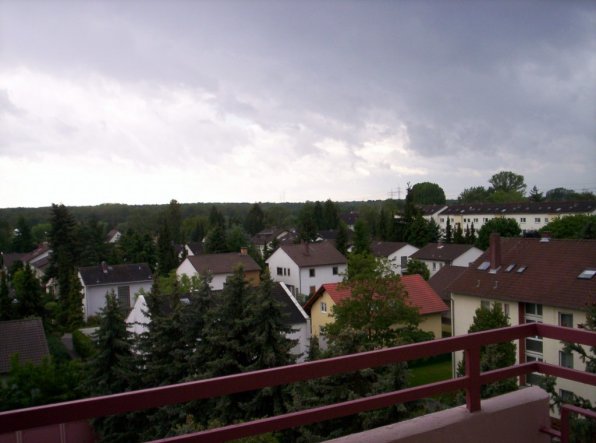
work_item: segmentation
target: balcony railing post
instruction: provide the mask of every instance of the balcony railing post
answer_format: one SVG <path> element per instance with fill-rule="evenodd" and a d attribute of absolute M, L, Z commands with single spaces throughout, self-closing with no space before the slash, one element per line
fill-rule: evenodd
<path fill-rule="evenodd" d="M 569 424 L 570 414 L 570 410 L 563 405 L 561 405 L 560 413 L 561 413 L 560 419 L 561 427 L 561 443 L 569 443 L 570 423 Z"/>
<path fill-rule="evenodd" d="M 480 391 L 481 393 L 480 372 L 480 346 L 475 346 L 470 348 L 465 349 L 465 363 L 466 375 L 468 378 L 468 383 L 466 391 L 466 404 L 469 412 L 475 412 L 481 410 L 481 398 Z"/>

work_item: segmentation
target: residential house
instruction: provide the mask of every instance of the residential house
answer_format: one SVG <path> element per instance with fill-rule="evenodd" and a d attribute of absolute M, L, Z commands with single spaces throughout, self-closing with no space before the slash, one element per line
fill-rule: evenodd
<path fill-rule="evenodd" d="M 374 241 L 371 244 L 371 251 L 374 256 L 387 258 L 389 260 L 392 269 L 395 274 L 401 275 L 407 266 L 408 261 L 411 256 L 418 251 L 418 248 L 407 243 L 403 242 L 396 242 Z"/>
<path fill-rule="evenodd" d="M 341 282 L 347 269 L 347 258 L 337 250 L 334 246 L 327 242 L 308 243 L 285 245 L 280 246 L 266 261 L 270 270 L 271 278 L 275 281 L 285 283 L 292 293 L 296 296 L 313 294 L 324 283 Z"/>
<path fill-rule="evenodd" d="M 29 253 L 25 254 L 21 257 L 21 261 L 25 264 L 25 263 L 29 264 L 31 268 L 34 272 L 37 278 L 42 279 L 45 275 L 45 273 L 49 265 L 50 260 L 50 256 L 52 252 L 47 242 L 44 242 L 38 246 L 35 250 Z"/>
<path fill-rule="evenodd" d="M 282 317 L 285 323 L 292 331 L 286 337 L 291 340 L 296 340 L 296 345 L 292 348 L 291 353 L 297 357 L 297 362 L 304 362 L 309 350 L 310 338 L 311 331 L 310 324 L 310 318 L 298 302 L 285 283 L 279 282 L 274 285 L 272 291 L 272 295 L 280 304 L 282 313 Z"/>
<path fill-rule="evenodd" d="M 106 235 L 106 239 L 107 243 L 117 243 L 120 239 L 122 235 L 122 234 L 119 230 L 114 228 L 115 229 L 110 230 L 108 234 Z"/>
<path fill-rule="evenodd" d="M 430 222 L 432 220 L 438 225 L 440 225 L 439 220 L 439 215 L 449 207 L 446 205 L 440 205 L 435 204 L 431 205 L 422 205 L 418 207 L 422 214 L 423 218 Z"/>
<path fill-rule="evenodd" d="M 41 363 L 42 359 L 50 355 L 46 337 L 42 322 L 40 318 L 28 318 L 18 320 L 0 321 L 0 376 L 7 374 L 10 370 L 11 364 L 11 360 L 14 354 L 18 354 L 19 363 L 29 362 L 35 364 Z"/>
<path fill-rule="evenodd" d="M 83 290 L 83 302 L 84 316 L 85 320 L 91 316 L 97 315 L 105 305 L 106 294 L 113 291 L 117 296 L 122 309 L 128 311 L 133 306 L 135 294 L 142 290 L 148 292 L 150 291 L 153 283 L 153 278 L 152 273 L 147 263 L 110 265 L 104 262 L 99 266 L 80 267 L 78 273 Z"/>
<path fill-rule="evenodd" d="M 185 258 L 187 256 L 200 255 L 205 253 L 204 247 L 204 243 L 202 242 L 190 242 L 184 245 L 186 252 Z"/>
<path fill-rule="evenodd" d="M 534 322 L 577 328 L 586 323 L 586 305 L 596 302 L 596 240 L 554 240 L 546 238 L 502 238 L 497 234 L 491 234 L 489 249 L 450 286 L 452 304 L 453 334 L 460 335 L 467 333 L 477 309 L 497 303 L 501 304 L 512 325 Z M 517 344 L 517 361 L 540 361 L 585 371 L 585 366 L 578 356 L 564 352 L 562 342 L 539 337 L 531 337 Z M 559 380 L 556 385 L 564 399 L 572 392 L 596 402 L 596 389 L 586 387 L 568 380 Z M 454 365 L 462 359 L 461 352 L 455 352 Z"/>
<path fill-rule="evenodd" d="M 429 284 L 419 274 L 402 276 L 401 281 L 407 293 L 409 305 L 417 307 L 422 318 L 419 328 L 424 331 L 432 332 L 436 338 L 442 337 L 441 314 L 449 309 Z M 352 296 L 350 286 L 342 283 L 328 283 L 322 285 L 313 296 L 309 299 L 304 308 L 311 316 L 311 335 L 320 336 L 322 328 L 333 321 L 333 307 L 342 301 Z M 323 339 L 321 345 L 325 344 Z"/>
<path fill-rule="evenodd" d="M 451 205 L 442 210 L 437 214 L 433 214 L 432 218 L 438 218 L 438 223 L 441 229 L 445 231 L 448 218 L 453 229 L 458 225 L 464 230 L 473 224 L 476 232 L 487 222 L 494 218 L 509 218 L 515 220 L 519 225 L 523 232 L 537 231 L 556 218 L 577 214 L 596 215 L 596 201 L 570 201 L 568 202 L 530 202 L 508 203 L 476 203 Z"/>
<path fill-rule="evenodd" d="M 429 243 L 411 256 L 411 259 L 415 259 L 421 261 L 426 264 L 430 272 L 431 278 L 443 267 L 448 265 L 466 267 L 480 256 L 483 251 L 471 245 L 463 244 L 433 243 Z"/>
<path fill-rule="evenodd" d="M 448 265 L 444 266 L 429 279 L 429 284 L 447 305 L 450 306 L 451 302 L 451 296 L 450 287 L 468 268 L 457 266 Z M 442 317 L 442 332 L 444 337 L 451 336 L 452 334 L 451 321 L 451 310 L 443 312 Z"/>
<path fill-rule="evenodd" d="M 279 228 L 272 227 L 274 228 L 266 228 L 262 230 L 256 234 L 251 238 L 251 242 L 260 252 L 263 257 L 266 250 L 271 250 L 276 246 L 286 242 L 286 239 L 291 236 L 293 237 L 292 232 L 288 230 Z"/>
<path fill-rule="evenodd" d="M 255 286 L 259 284 L 261 268 L 247 252 L 246 248 L 242 248 L 241 252 L 195 255 L 186 257 L 182 263 L 177 268 L 176 273 L 179 277 L 183 275 L 190 277 L 197 275 L 203 275 L 210 274 L 212 278 L 211 286 L 213 290 L 222 290 L 226 279 L 233 274 L 235 270 L 238 266 L 242 266 L 246 280 Z"/>

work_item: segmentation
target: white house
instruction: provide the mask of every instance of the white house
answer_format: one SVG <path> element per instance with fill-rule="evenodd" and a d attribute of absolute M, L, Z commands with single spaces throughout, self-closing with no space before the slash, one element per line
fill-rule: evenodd
<path fill-rule="evenodd" d="M 391 265 L 393 272 L 399 275 L 402 275 L 410 257 L 420 249 L 407 243 L 403 242 L 395 242 L 375 241 L 371 243 L 371 251 L 374 256 L 387 258 Z"/>
<path fill-rule="evenodd" d="M 83 300 L 84 316 L 85 320 L 89 317 L 97 314 L 105 305 L 106 294 L 113 290 L 117 296 L 122 308 L 128 311 L 133 305 L 135 300 L 134 297 L 141 289 L 145 291 L 150 291 L 153 283 L 153 278 L 152 273 L 147 263 L 112 265 L 104 264 L 97 266 L 83 267 L 79 268 L 78 274 L 83 290 Z"/>
<path fill-rule="evenodd" d="M 176 271 L 177 276 L 187 275 L 189 277 L 200 275 L 210 274 L 212 278 L 211 286 L 213 290 L 222 290 L 226 279 L 233 274 L 235 270 L 238 266 L 242 266 L 245 274 L 246 279 L 254 285 L 259 285 L 261 267 L 247 253 L 244 247 L 240 253 L 230 253 L 208 254 L 188 256 L 178 267 Z"/>
<path fill-rule="evenodd" d="M 281 307 L 283 319 L 286 325 L 293 330 L 286 337 L 291 340 L 296 340 L 296 345 L 292 348 L 291 353 L 297 357 L 297 362 L 304 362 L 309 349 L 311 329 L 310 322 L 310 318 L 298 302 L 287 286 L 282 282 L 275 284 L 272 291 L 272 295 L 279 303 Z"/>
<path fill-rule="evenodd" d="M 483 251 L 471 245 L 463 244 L 430 243 L 411 255 L 411 259 L 419 260 L 426 264 L 430 272 L 431 278 L 443 267 L 448 265 L 455 266 L 466 267 L 477 259 L 483 252 Z"/>
<path fill-rule="evenodd" d="M 501 304 L 512 325 L 535 322 L 575 328 L 586 323 L 586 305 L 596 302 L 596 240 L 556 240 L 529 238 L 500 238 L 498 234 L 493 234 L 490 239 L 490 249 L 450 285 L 453 335 L 465 335 L 473 321 L 476 309 L 496 303 Z M 585 371 L 585 364 L 574 353 L 564 353 L 561 341 L 529 336 L 525 341 L 517 342 L 517 361 L 540 361 Z M 572 392 L 596 403 L 596 389 L 569 380 L 559 379 L 556 385 L 563 398 Z M 454 365 L 462 359 L 461 352 L 455 352 Z M 533 383 L 535 376 L 530 376 L 528 382 Z"/>
<path fill-rule="evenodd" d="M 323 283 L 334 283 L 342 281 L 347 269 L 347 258 L 337 250 L 334 246 L 327 242 L 320 243 L 308 243 L 283 245 L 274 252 L 266 261 L 269 267 L 271 278 L 275 281 L 285 283 L 289 289 L 295 296 L 313 294 Z"/>

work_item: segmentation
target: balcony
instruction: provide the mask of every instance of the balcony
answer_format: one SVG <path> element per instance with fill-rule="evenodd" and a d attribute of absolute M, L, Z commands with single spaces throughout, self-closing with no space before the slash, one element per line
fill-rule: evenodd
<path fill-rule="evenodd" d="M 596 342 L 596 332 L 533 323 L 415 344 L 217 378 L 35 407 L 0 413 L 0 442 L 59 441 L 81 441 L 75 437 L 68 437 L 68 428 L 95 417 L 118 414 L 265 388 L 347 372 L 376 367 L 462 350 L 466 357 L 466 373 L 463 377 L 282 415 L 165 439 L 159 442 L 219 442 L 301 426 L 459 390 L 466 391 L 466 405 L 370 431 L 364 435 L 356 434 L 337 440 L 342 442 L 371 441 L 415 442 L 446 441 L 446 432 L 455 433 L 457 442 L 474 441 L 511 441 L 538 442 L 549 441 L 550 436 L 560 436 L 564 442 L 567 437 L 566 417 L 569 412 L 580 413 L 596 418 L 594 412 L 571 407 L 562 410 L 562 428 L 561 432 L 548 428 L 548 399 L 539 388 L 525 389 L 488 400 L 480 401 L 481 385 L 512 377 L 523 377 L 533 371 L 596 386 L 596 374 L 589 373 L 540 362 L 525 363 L 481 373 L 479 357 L 481 345 L 523 339 L 536 335 L 563 341 L 579 343 L 593 346 Z M 437 431 L 439 440 L 433 440 L 430 435 L 438 420 L 446 425 Z M 516 429 L 530 428 L 532 439 L 522 438 Z M 519 438 L 512 440 L 507 437 L 512 429 Z M 58 432 L 60 439 L 52 437 Z"/>

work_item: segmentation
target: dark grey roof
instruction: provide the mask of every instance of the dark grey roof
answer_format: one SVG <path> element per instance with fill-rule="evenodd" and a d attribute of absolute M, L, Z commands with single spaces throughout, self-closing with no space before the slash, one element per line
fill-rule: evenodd
<path fill-rule="evenodd" d="M 188 242 L 186 246 L 192 251 L 193 255 L 200 255 L 204 253 L 204 246 L 202 242 Z"/>
<path fill-rule="evenodd" d="M 402 248 L 409 245 L 408 243 L 404 242 L 396 242 L 376 241 L 371 242 L 371 251 L 374 256 L 379 257 L 388 257 L 389 255 Z"/>
<path fill-rule="evenodd" d="M 431 243 L 430 243 L 429 243 L 411 256 L 412 259 L 421 260 L 428 260 L 449 262 L 454 260 L 472 248 L 472 245 L 464 244 Z"/>
<path fill-rule="evenodd" d="M 306 320 L 296 305 L 282 286 L 280 282 L 273 285 L 272 296 L 281 304 L 282 308 L 282 313 L 284 322 L 288 325 L 296 324 L 301 323 L 305 323 Z"/>
<path fill-rule="evenodd" d="M 79 272 L 83 281 L 86 286 L 101 285 L 132 282 L 147 282 L 153 280 L 152 273 L 149 267 L 146 263 L 139 263 L 137 264 L 131 264 L 109 265 L 105 264 L 96 266 L 84 267 L 79 268 Z"/>
<path fill-rule="evenodd" d="M 447 207 L 446 203 L 441 205 L 422 205 L 417 208 L 422 212 L 422 215 L 430 216 Z"/>
<path fill-rule="evenodd" d="M 336 264 L 346 264 L 347 262 L 346 257 L 342 254 L 332 245 L 328 242 L 322 242 L 320 243 L 311 243 L 284 245 L 280 247 L 299 267 L 331 265 Z"/>
<path fill-rule="evenodd" d="M 45 356 L 49 355 L 48 345 L 42 323 L 40 318 L 25 319 L 6 321 L 0 321 L 0 373 L 7 373 L 10 368 L 10 362 L 12 354 L 19 353 L 19 362 L 29 362 L 39 364 Z"/>
<path fill-rule="evenodd" d="M 570 201 L 566 202 L 539 202 L 503 203 L 477 203 L 453 205 L 442 211 L 440 215 L 486 214 L 520 214 L 525 213 L 529 214 L 538 213 L 546 213 L 550 214 L 563 213 L 589 213 L 596 210 L 596 201 Z"/>
<path fill-rule="evenodd" d="M 448 287 L 452 284 L 466 271 L 466 267 L 446 265 L 442 267 L 438 272 L 429 279 L 429 283 L 435 291 L 444 301 L 449 302 L 451 293 Z"/>
<path fill-rule="evenodd" d="M 200 255 L 186 257 L 198 273 L 204 273 L 209 272 L 213 274 L 226 274 L 233 273 L 235 269 L 238 265 L 242 265 L 245 272 L 256 271 L 260 271 L 261 269 L 251 256 L 245 254 L 233 252 L 233 253 L 206 254 Z"/>

